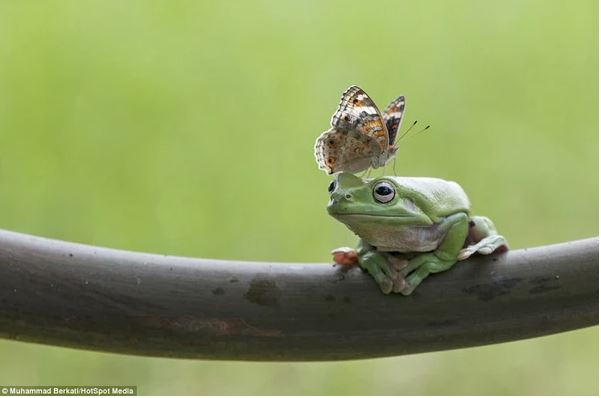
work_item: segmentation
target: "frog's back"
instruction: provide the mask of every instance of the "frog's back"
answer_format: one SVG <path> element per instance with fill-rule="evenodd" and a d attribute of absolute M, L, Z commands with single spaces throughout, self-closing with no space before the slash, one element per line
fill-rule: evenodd
<path fill-rule="evenodd" d="M 440 218 L 445 217 L 458 212 L 464 212 L 469 213 L 470 204 L 467 196 L 461 186 L 454 182 L 436 178 L 422 177 L 395 177 L 392 179 L 396 182 L 399 189 L 399 194 L 413 198 L 417 205 L 423 210 L 436 222 Z"/>

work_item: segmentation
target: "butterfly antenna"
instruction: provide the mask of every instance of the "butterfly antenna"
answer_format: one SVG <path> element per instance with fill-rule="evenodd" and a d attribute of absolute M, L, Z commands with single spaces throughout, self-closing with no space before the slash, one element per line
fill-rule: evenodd
<path fill-rule="evenodd" d="M 429 129 L 430 127 L 430 125 L 427 125 L 427 126 L 413 134 L 411 137 L 413 137 Z"/>
<path fill-rule="evenodd" d="M 399 137 L 397 139 L 395 143 L 395 145 L 406 136 L 417 123 L 417 120 L 415 120 L 411 126 Z"/>
<path fill-rule="evenodd" d="M 393 160 L 393 175 L 396 176 L 397 176 L 396 167 L 396 155 Z"/>

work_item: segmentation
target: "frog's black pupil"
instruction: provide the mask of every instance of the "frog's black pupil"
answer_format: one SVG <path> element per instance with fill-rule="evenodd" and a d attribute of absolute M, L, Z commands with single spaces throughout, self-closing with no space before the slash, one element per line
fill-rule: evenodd
<path fill-rule="evenodd" d="M 380 186 L 376 188 L 376 192 L 377 194 L 382 196 L 386 196 L 392 193 L 392 189 L 390 187 L 386 186 Z"/>
<path fill-rule="evenodd" d="M 329 193 L 333 192 L 335 188 L 336 184 L 335 181 L 333 181 L 329 184 L 328 191 Z"/>

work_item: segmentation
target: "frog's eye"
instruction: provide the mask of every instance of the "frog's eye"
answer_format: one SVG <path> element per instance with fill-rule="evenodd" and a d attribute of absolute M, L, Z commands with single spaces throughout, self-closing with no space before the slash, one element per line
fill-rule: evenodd
<path fill-rule="evenodd" d="M 395 196 L 395 192 L 394 188 L 390 183 L 386 182 L 380 182 L 374 186 L 373 195 L 375 200 L 381 203 L 387 203 L 391 201 Z"/>
<path fill-rule="evenodd" d="M 336 188 L 336 181 L 334 180 L 332 181 L 331 182 L 328 187 L 328 192 L 331 194 Z"/>

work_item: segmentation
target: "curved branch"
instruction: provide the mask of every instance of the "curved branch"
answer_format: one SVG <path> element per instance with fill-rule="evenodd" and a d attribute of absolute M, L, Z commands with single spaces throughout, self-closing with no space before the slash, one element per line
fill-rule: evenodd
<path fill-rule="evenodd" d="M 475 258 L 459 263 L 450 271 L 429 277 L 412 296 L 383 295 L 369 276 L 356 269 L 346 272 L 325 264 L 260 263 L 194 259 L 120 251 L 52 240 L 0 230 L 0 337 L 18 340 L 129 354 L 193 358 L 243 360 L 332 360 L 388 356 L 482 345 L 527 338 L 598 324 L 598 238 L 528 249 L 514 250 L 502 255 Z"/>

